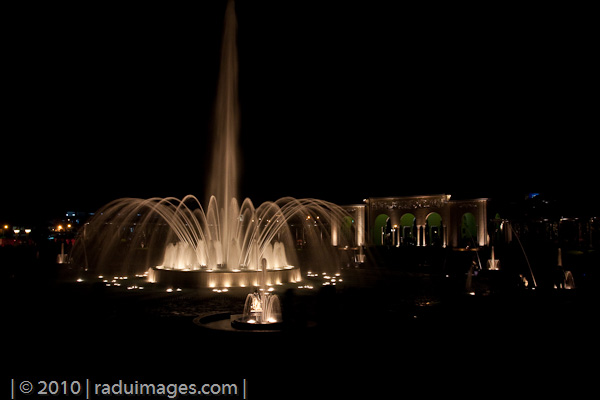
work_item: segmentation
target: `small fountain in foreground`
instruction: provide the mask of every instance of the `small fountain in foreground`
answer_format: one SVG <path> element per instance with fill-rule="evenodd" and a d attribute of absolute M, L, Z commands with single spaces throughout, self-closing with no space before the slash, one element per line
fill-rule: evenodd
<path fill-rule="evenodd" d="M 242 318 L 241 317 L 240 322 L 244 322 L 250 324 L 255 324 L 275 323 L 281 321 L 281 310 L 278 298 L 277 296 L 267 292 L 257 291 L 248 295 L 246 301 Z"/>
<path fill-rule="evenodd" d="M 281 309 L 278 297 L 268 291 L 263 282 L 263 287 L 247 295 L 242 316 L 234 318 L 230 321 L 233 327 L 243 329 L 251 329 L 257 326 L 272 329 L 276 329 L 280 327 L 282 319 L 281 316 Z M 267 269 L 267 260 L 263 258 L 261 268 L 264 283 L 264 274 Z"/>

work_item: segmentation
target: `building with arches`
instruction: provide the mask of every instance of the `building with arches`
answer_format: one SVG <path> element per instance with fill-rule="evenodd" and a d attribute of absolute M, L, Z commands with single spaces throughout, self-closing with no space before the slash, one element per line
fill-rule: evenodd
<path fill-rule="evenodd" d="M 406 246 L 473 247 L 489 245 L 489 240 L 487 227 L 489 198 L 462 200 L 451 200 L 451 195 L 442 194 L 438 195 L 369 198 L 364 200 L 364 204 L 349 205 L 344 207 L 351 217 L 344 228 L 345 233 L 335 237 L 343 237 L 346 243 L 339 243 L 333 245 L 363 246 L 367 245 Z"/>

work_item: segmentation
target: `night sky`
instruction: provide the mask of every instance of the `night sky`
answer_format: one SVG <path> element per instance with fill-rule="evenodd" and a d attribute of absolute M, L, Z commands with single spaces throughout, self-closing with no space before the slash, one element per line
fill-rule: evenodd
<path fill-rule="evenodd" d="M 528 192 L 541 192 L 560 197 L 580 197 L 589 205 L 598 180 L 597 146 L 591 142 L 598 130 L 592 102 L 598 91 L 591 27 L 584 19 L 586 10 L 506 8 L 499 6 L 391 6 L 384 2 L 338 2 L 334 5 L 302 1 L 240 1 L 237 7 L 243 171 L 241 193 L 258 203 L 285 196 L 322 198 L 344 204 L 361 202 L 364 197 L 446 193 L 461 197 L 521 196 Z M 4 46 L 2 158 L 0 220 L 15 222 L 63 214 L 67 210 L 92 211 L 118 197 L 183 196 L 190 193 L 204 199 L 225 1 L 205 1 L 189 6 L 142 5 L 111 8 L 20 9 L 9 12 Z"/>

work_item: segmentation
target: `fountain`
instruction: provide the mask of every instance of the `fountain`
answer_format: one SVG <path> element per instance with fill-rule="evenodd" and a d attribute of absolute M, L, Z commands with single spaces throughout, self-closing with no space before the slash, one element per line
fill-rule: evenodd
<path fill-rule="evenodd" d="M 263 287 L 247 295 L 246 300 L 242 316 L 233 316 L 231 319 L 231 326 L 237 329 L 253 329 L 258 326 L 264 329 L 280 329 L 282 324 L 281 309 L 278 297 L 267 290 L 263 284 Z M 263 259 L 262 267 L 263 275 L 266 270 L 266 259 Z"/>
<path fill-rule="evenodd" d="M 57 258 L 56 263 L 59 264 L 63 264 L 67 263 L 68 259 L 68 254 L 65 254 L 64 249 L 64 243 L 61 243 L 61 250 L 60 254 L 57 255 Z"/>
<path fill-rule="evenodd" d="M 564 288 L 567 289 L 575 289 L 575 287 L 574 278 L 572 273 L 570 270 L 566 270 L 568 271 L 565 271 L 565 279 Z"/>
<path fill-rule="evenodd" d="M 234 198 L 230 204 L 230 217 L 225 222 L 213 195 L 206 213 L 195 196 L 188 195 L 184 199 L 166 198 L 134 199 L 128 198 L 115 200 L 101 209 L 86 227 L 85 239 L 76 244 L 75 255 L 82 259 L 86 253 L 90 268 L 95 268 L 99 275 L 147 275 L 149 281 L 176 287 L 246 287 L 282 284 L 301 280 L 295 237 L 303 235 L 303 251 L 302 258 L 306 264 L 316 264 L 320 258 L 334 264 L 331 246 L 326 243 L 331 220 L 344 217 L 340 207 L 322 200 L 285 197 L 273 202 L 266 202 L 255 208 L 250 199 L 245 199 L 240 208 Z M 223 230 L 229 230 L 229 238 L 224 238 Z M 307 222 L 309 214 L 314 217 Z"/>
<path fill-rule="evenodd" d="M 500 270 L 500 260 L 496 259 L 495 257 L 494 246 L 491 246 L 491 259 L 488 260 L 487 263 L 488 270 Z"/>
<path fill-rule="evenodd" d="M 302 246 L 302 262 L 315 271 L 319 264 L 336 269 L 335 256 L 331 243 L 327 243 L 332 228 L 339 225 L 346 214 L 341 207 L 323 200 L 285 197 L 275 201 L 262 203 L 256 208 L 249 198 L 238 203 L 239 118 L 236 34 L 236 19 L 233 1 L 229 0 L 226 11 L 217 98 L 212 159 L 207 187 L 209 195 L 205 208 L 193 194 L 180 199 L 174 197 L 141 199 L 135 198 L 117 199 L 100 209 L 83 230 L 73 252 L 99 275 L 145 275 L 150 282 L 158 282 L 171 287 L 218 288 L 241 287 L 262 287 L 247 297 L 245 310 L 238 324 L 268 325 L 281 321 L 278 297 L 266 289 L 272 285 L 298 282 L 302 278 L 296 246 Z"/>
<path fill-rule="evenodd" d="M 506 221 L 507 225 L 507 228 L 511 235 L 515 237 L 521 249 L 529 270 L 531 279 L 533 284 L 534 285 L 530 288 L 534 290 L 537 286 L 537 282 L 533 273 L 533 270 L 529 261 L 527 254 L 523 245 L 517 233 L 514 229 L 510 221 Z M 525 287 L 530 287 L 527 279 L 522 275 L 521 276 L 522 281 Z"/>
<path fill-rule="evenodd" d="M 270 293 L 266 293 L 257 291 L 256 292 L 249 294 L 246 301 L 242 318 L 238 321 L 250 324 L 255 324 L 276 323 L 281 321 L 281 312 L 278 297 Z"/>
<path fill-rule="evenodd" d="M 554 284 L 554 289 L 574 289 L 575 287 L 574 278 L 571 270 L 564 270 L 562 259 L 562 249 L 558 248 L 557 264 L 556 271 L 556 280 Z"/>

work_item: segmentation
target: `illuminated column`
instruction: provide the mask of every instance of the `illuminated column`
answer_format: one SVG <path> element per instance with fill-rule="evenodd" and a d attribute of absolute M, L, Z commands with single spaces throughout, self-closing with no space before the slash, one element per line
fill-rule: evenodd
<path fill-rule="evenodd" d="M 332 246 L 337 247 L 338 245 L 338 238 L 339 224 L 336 218 L 332 218 L 331 223 L 331 242 Z"/>
<path fill-rule="evenodd" d="M 356 221 L 356 246 L 365 246 L 365 206 L 357 208 Z"/>
<path fill-rule="evenodd" d="M 488 241 L 487 228 L 487 201 L 483 201 L 480 203 L 480 207 L 478 207 L 479 214 L 478 233 L 478 241 L 479 246 L 483 246 L 487 245 Z"/>
<path fill-rule="evenodd" d="M 393 239 L 393 244 L 394 246 L 399 247 L 400 245 L 400 231 L 398 225 L 394 225 L 392 230 L 394 234 Z"/>
<path fill-rule="evenodd" d="M 512 226 L 511 228 L 510 223 L 508 220 L 504 220 L 501 224 L 501 230 L 503 230 L 504 234 L 504 239 L 506 243 L 511 243 L 512 241 Z"/>
<path fill-rule="evenodd" d="M 447 227 L 446 225 L 442 225 L 443 244 L 443 247 L 446 248 L 448 244 L 447 242 L 448 232 Z"/>
<path fill-rule="evenodd" d="M 424 225 L 417 225 L 417 246 L 424 246 L 423 236 L 424 230 Z"/>

